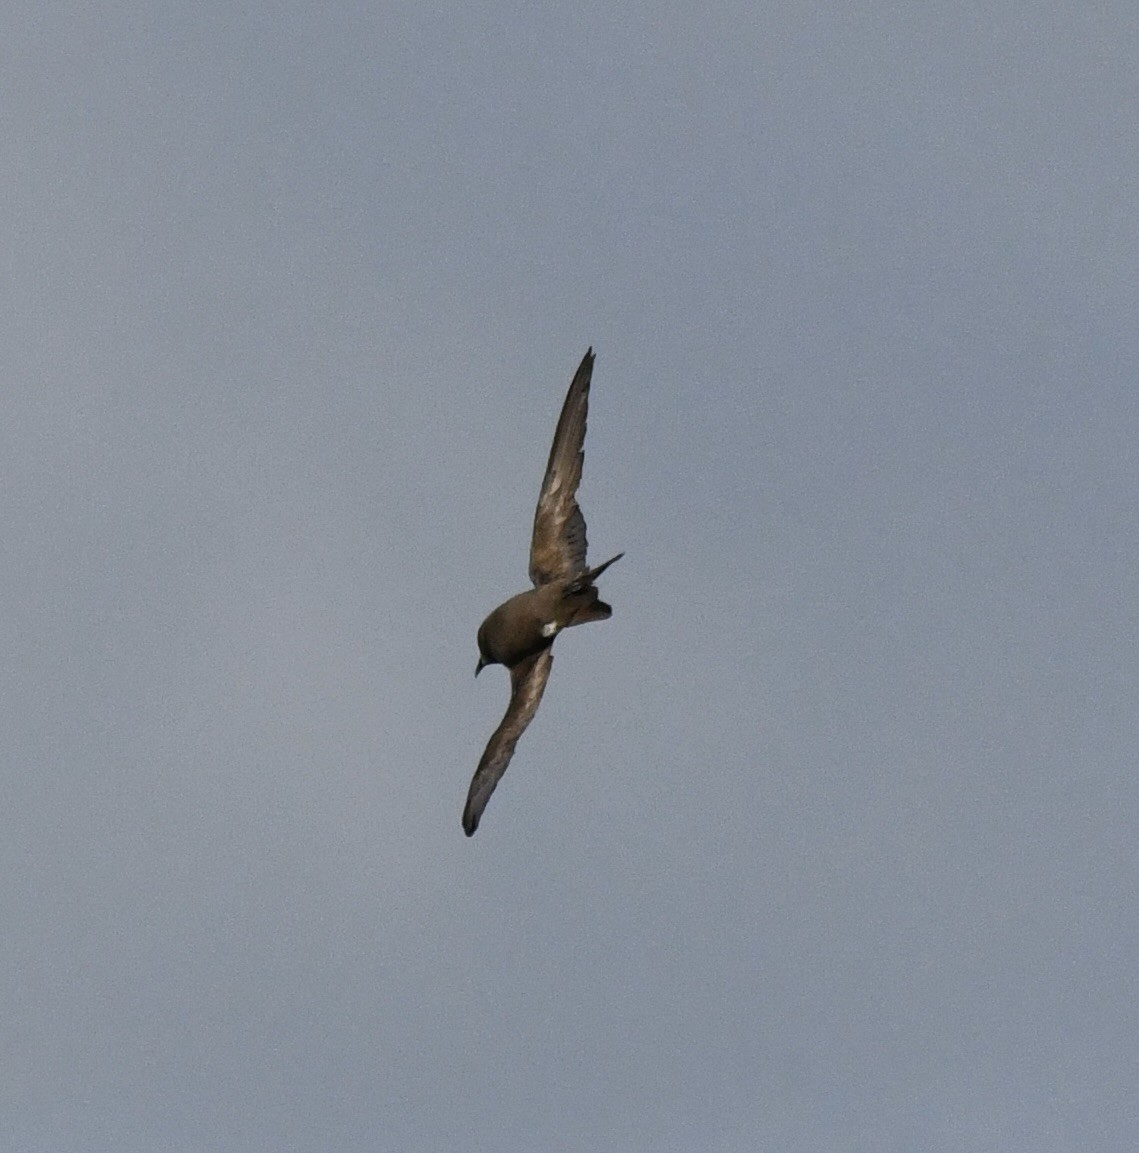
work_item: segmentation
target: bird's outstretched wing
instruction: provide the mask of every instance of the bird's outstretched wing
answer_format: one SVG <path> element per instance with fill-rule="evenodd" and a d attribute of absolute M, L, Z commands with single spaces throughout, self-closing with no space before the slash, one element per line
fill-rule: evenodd
<path fill-rule="evenodd" d="M 490 739 L 472 779 L 462 820 L 466 836 L 474 835 L 482 814 L 498 782 L 508 767 L 518 740 L 533 718 L 540 702 L 551 670 L 553 658 L 551 649 L 547 648 L 523 660 L 511 670 L 511 697 L 504 718 Z"/>
<path fill-rule="evenodd" d="M 587 545 L 585 521 L 576 500 L 576 492 L 581 480 L 591 377 L 595 357 L 591 347 L 585 355 L 571 382 L 557 426 L 534 518 L 529 571 L 533 585 L 539 586 L 576 575 L 585 568 Z"/>

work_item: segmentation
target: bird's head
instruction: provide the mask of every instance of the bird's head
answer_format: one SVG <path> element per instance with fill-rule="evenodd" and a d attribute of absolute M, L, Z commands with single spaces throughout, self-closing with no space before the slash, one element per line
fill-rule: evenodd
<path fill-rule="evenodd" d="M 480 626 L 477 637 L 479 652 L 479 657 L 475 671 L 476 678 L 483 668 L 491 664 L 498 663 L 489 653 L 487 648 L 485 636 L 485 627 Z"/>

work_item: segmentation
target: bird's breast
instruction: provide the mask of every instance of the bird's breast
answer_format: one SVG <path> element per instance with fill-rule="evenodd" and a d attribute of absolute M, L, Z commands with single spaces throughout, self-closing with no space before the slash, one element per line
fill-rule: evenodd
<path fill-rule="evenodd" d="M 560 626 L 557 622 L 555 608 L 544 589 L 535 589 L 518 594 L 502 604 L 491 613 L 484 623 L 482 632 L 489 654 L 497 661 L 509 667 L 549 646 Z"/>

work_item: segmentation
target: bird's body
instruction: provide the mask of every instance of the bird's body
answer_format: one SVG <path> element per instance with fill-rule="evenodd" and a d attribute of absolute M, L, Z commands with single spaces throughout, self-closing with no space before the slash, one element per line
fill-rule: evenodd
<path fill-rule="evenodd" d="M 561 629 L 608 618 L 613 610 L 601 600 L 593 581 L 623 553 L 590 570 L 586 564 L 586 524 L 575 499 L 580 482 L 589 390 L 594 356 L 590 348 L 571 382 L 557 427 L 535 515 L 529 569 L 534 588 L 515 595 L 493 610 L 478 629 L 479 660 L 475 675 L 486 665 L 500 663 L 511 669 L 511 699 L 501 724 L 492 736 L 472 780 L 462 823 L 467 836 L 473 835 L 486 804 L 509 763 L 517 741 L 537 710 L 552 664 L 552 643 Z"/>

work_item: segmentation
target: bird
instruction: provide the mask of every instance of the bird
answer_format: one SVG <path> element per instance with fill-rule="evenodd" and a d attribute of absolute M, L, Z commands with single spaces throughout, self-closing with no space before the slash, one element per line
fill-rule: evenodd
<path fill-rule="evenodd" d="M 486 617 L 476 633 L 479 655 L 475 676 L 487 665 L 502 664 L 510 671 L 511 695 L 504 717 L 490 738 L 472 779 L 461 823 L 468 838 L 475 833 L 487 803 L 511 761 L 518 740 L 535 715 L 552 668 L 552 644 L 562 629 L 610 618 L 613 608 L 599 599 L 596 578 L 624 555 L 623 551 L 592 569 L 586 563 L 587 545 L 586 522 L 575 497 L 582 475 L 590 387 L 595 356 L 590 346 L 572 378 L 557 425 L 535 512 L 530 549 L 529 576 L 534 587 L 509 598 Z"/>

